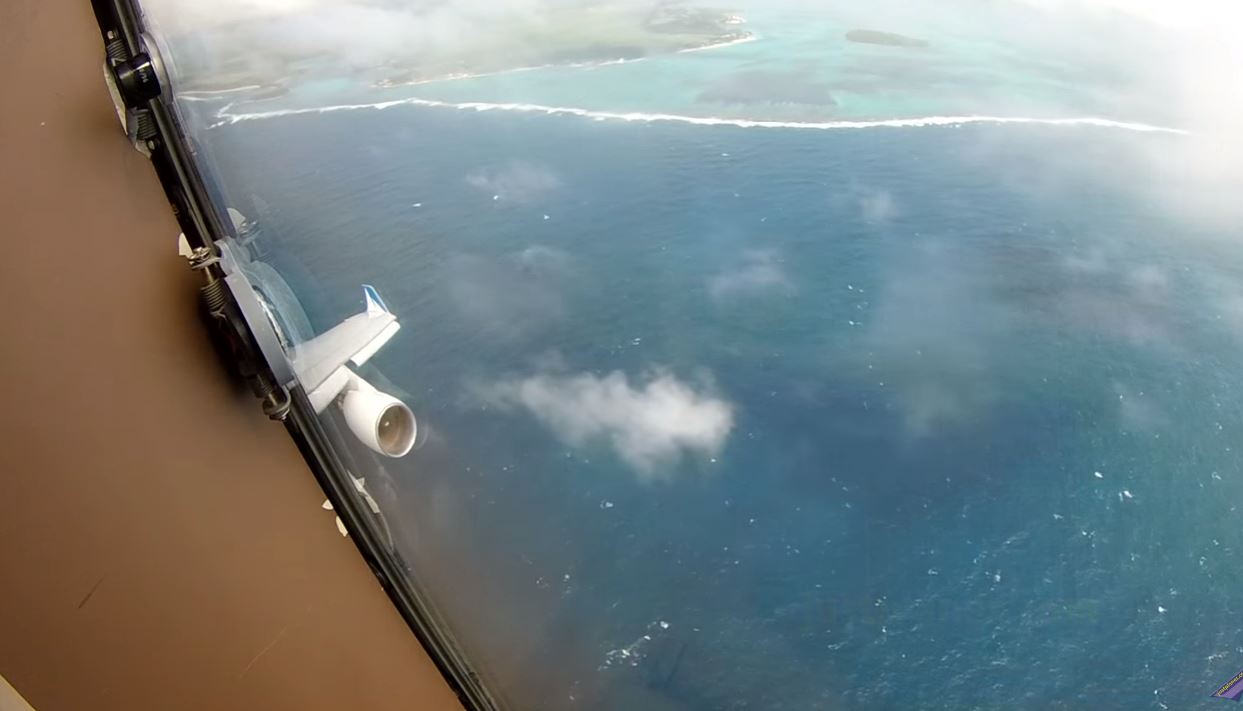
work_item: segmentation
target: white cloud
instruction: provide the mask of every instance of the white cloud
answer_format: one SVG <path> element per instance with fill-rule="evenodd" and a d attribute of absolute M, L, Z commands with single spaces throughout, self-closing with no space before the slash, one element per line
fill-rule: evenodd
<path fill-rule="evenodd" d="M 210 48 L 210 65 L 204 66 L 181 64 L 180 70 L 196 73 L 234 75 L 243 64 L 261 78 L 288 78 L 301 61 L 324 58 L 347 68 L 400 67 L 442 61 L 454 66 L 464 58 L 476 58 L 491 51 L 498 40 L 545 26 L 552 10 L 564 3 L 560 0 L 146 0 L 142 4 L 148 20 L 166 37 L 192 33 L 199 49 Z M 499 59 L 525 45 L 520 42 L 506 45 Z"/>
<path fill-rule="evenodd" d="M 1243 3 L 1226 0 L 1018 0 L 1013 4 L 1034 8 L 1047 32 L 1028 32 L 1019 38 L 1029 51 L 1040 54 L 1062 49 L 1072 65 L 1084 68 L 1088 76 L 1117 77 L 1115 118 L 1143 120 L 1184 129 L 1190 135 L 1153 137 L 1133 144 L 1138 163 L 1121 165 L 1103 176 L 1105 182 L 1116 184 L 1134 183 L 1133 189 L 1181 218 L 1193 220 L 1215 228 L 1227 227 L 1232 235 L 1242 214 L 1237 196 L 1243 191 L 1243 107 L 1243 46 L 1236 37 L 1243 19 Z"/>
<path fill-rule="evenodd" d="M 211 27 L 224 22 L 232 22 L 276 16 L 284 16 L 294 13 L 307 11 L 322 3 L 315 0 L 142 0 L 144 12 L 152 13 L 169 23 L 183 29 Z"/>
<path fill-rule="evenodd" d="M 1243 11 L 1237 3 L 1230 0 L 1180 0 L 1176 3 L 1169 0 L 1022 0 L 1029 5 L 1057 11 L 1076 10 L 1081 11 L 1115 13 L 1132 16 L 1163 27 L 1181 30 L 1202 30 L 1211 29 L 1220 22 L 1229 21 L 1235 24 L 1243 20 Z"/>
<path fill-rule="evenodd" d="M 709 280 L 708 289 L 713 298 L 719 301 L 736 297 L 753 296 L 777 290 L 788 290 L 792 288 L 789 280 L 776 253 L 768 250 L 753 250 L 743 253 L 743 263 L 738 268 L 718 274 Z"/>
<path fill-rule="evenodd" d="M 625 374 L 617 371 L 602 377 L 591 374 L 540 374 L 518 379 L 510 379 L 474 389 L 488 404 L 508 411 L 526 410 L 569 446 L 582 447 L 604 442 L 644 480 L 668 478 L 673 467 L 686 455 L 715 456 L 722 450 L 734 424 L 734 406 L 714 393 L 710 385 L 691 386 L 665 371 L 655 371 L 634 382 Z"/>

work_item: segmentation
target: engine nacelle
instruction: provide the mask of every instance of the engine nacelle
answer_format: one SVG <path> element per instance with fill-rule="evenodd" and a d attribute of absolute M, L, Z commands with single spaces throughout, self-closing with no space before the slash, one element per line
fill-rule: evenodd
<path fill-rule="evenodd" d="M 414 446 L 418 432 L 417 421 L 411 409 L 397 398 L 380 391 L 356 374 L 350 371 L 350 382 L 342 392 L 338 402 L 348 426 L 355 436 L 371 449 L 385 456 L 396 458 L 405 456 Z"/>

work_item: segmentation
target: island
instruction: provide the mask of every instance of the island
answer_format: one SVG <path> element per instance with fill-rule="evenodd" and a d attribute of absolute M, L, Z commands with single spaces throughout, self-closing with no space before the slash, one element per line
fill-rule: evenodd
<path fill-rule="evenodd" d="M 930 45 L 928 41 L 894 33 L 863 29 L 856 29 L 846 33 L 845 37 L 848 41 L 856 43 L 918 49 L 927 49 Z"/>
<path fill-rule="evenodd" d="M 510 9 L 499 3 L 497 11 L 470 15 L 470 32 L 442 32 L 413 37 L 407 45 L 386 45 L 382 54 L 356 50 L 339 42 L 273 41 L 267 35 L 250 36 L 263 31 L 262 23 L 233 22 L 194 32 L 195 38 L 179 56 L 179 88 L 193 100 L 276 98 L 304 80 L 345 77 L 383 88 L 469 78 L 552 67 L 576 66 L 589 67 L 727 46 L 754 39 L 743 16 L 734 10 L 699 4 L 714 0 L 550 0 L 543 14 Z M 410 22 L 412 14 L 442 12 L 440 0 L 422 0 L 408 9 L 394 10 L 394 21 Z"/>
<path fill-rule="evenodd" d="M 393 72 L 375 85 L 384 88 L 482 76 L 560 66 L 587 66 L 620 63 L 681 52 L 699 51 L 751 41 L 755 35 L 743 28 L 747 20 L 735 11 L 695 5 L 684 0 L 661 0 L 645 5 L 628 0 L 601 2 L 564 5 L 538 22 L 510 22 L 493 30 L 481 28 L 477 43 L 453 51 L 421 55 L 416 63 L 404 64 L 399 60 L 392 62 Z"/>

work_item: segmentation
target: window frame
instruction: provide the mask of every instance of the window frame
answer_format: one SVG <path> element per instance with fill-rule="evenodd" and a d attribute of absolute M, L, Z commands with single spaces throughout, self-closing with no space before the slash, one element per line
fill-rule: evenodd
<path fill-rule="evenodd" d="M 105 48 L 104 70 L 115 83 L 117 63 L 146 54 L 151 58 L 159 88 L 152 98 L 136 101 L 115 94 L 119 116 L 142 116 L 148 127 L 140 138 L 130 131 L 135 147 L 149 158 L 185 238 L 186 247 L 197 256 L 190 263 L 207 278 L 204 299 L 216 298 L 218 309 L 208 309 L 235 362 L 226 364 L 251 380 L 272 418 L 282 421 L 365 562 L 463 706 L 469 711 L 491 711 L 505 708 L 468 661 L 428 599 L 411 582 L 412 570 L 390 543 L 383 516 L 372 511 L 362 496 L 325 423 L 316 415 L 304 389 L 292 375 L 274 326 L 266 317 L 249 281 L 240 270 L 231 271 L 221 245 L 235 238 L 223 206 L 218 204 L 196 162 L 196 149 L 184 132 L 172 99 L 173 88 L 163 70 L 158 42 L 147 34 L 137 0 L 91 0 Z"/>

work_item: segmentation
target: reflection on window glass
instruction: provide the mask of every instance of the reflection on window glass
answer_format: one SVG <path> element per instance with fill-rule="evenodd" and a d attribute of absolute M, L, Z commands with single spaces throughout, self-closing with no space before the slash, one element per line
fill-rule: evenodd
<path fill-rule="evenodd" d="M 1018 0 L 897 2 L 574 0 L 150 0 L 143 4 L 174 74 L 178 110 L 223 203 L 244 219 L 250 269 L 309 389 L 333 382 L 320 404 L 420 586 L 498 699 L 522 709 L 1198 709 L 1243 666 L 1243 516 L 1243 366 L 1243 155 L 1238 12 L 1230 3 Z M 374 442 L 357 435 L 352 413 L 379 417 Z M 400 401 L 417 415 L 417 437 L 401 419 Z"/>

